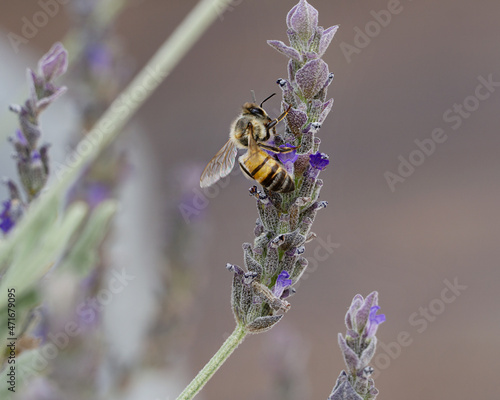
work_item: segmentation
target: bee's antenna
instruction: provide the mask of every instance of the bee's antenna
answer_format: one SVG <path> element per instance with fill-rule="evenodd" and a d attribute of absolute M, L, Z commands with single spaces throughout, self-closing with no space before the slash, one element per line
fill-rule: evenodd
<path fill-rule="evenodd" d="M 255 104 L 257 102 L 254 90 L 251 90 L 252 95 L 252 99 Z"/>
<path fill-rule="evenodd" d="M 272 94 L 265 99 L 261 102 L 260 106 L 261 108 L 264 103 L 265 102 L 269 99 L 275 95 L 277 94 L 275 93 Z"/>

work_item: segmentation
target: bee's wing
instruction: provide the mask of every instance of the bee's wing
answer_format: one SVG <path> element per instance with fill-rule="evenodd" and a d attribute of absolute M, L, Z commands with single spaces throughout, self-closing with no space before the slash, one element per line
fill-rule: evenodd
<path fill-rule="evenodd" d="M 200 187 L 207 187 L 213 184 L 230 173 L 234 166 L 235 160 L 237 153 L 237 148 L 232 140 L 229 140 L 217 153 L 208 164 L 205 168 L 200 179 Z"/>

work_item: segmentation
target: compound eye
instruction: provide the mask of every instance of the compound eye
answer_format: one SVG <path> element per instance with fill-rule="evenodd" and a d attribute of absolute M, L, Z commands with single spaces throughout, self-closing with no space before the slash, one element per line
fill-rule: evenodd
<path fill-rule="evenodd" d="M 253 108 L 250 109 L 250 112 L 254 115 L 261 116 L 263 117 L 264 115 L 262 109 L 253 107 Z"/>

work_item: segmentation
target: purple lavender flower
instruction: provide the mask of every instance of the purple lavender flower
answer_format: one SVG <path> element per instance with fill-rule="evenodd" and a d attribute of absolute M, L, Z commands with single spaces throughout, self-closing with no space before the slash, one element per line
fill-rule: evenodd
<path fill-rule="evenodd" d="M 278 276 L 276 283 L 273 289 L 273 293 L 277 298 L 281 298 L 285 289 L 289 287 L 292 283 L 292 279 L 290 279 L 290 274 L 286 271 L 282 271 Z"/>
<path fill-rule="evenodd" d="M 298 156 L 296 150 L 293 150 L 287 153 L 278 153 L 278 159 L 284 164 L 289 163 L 293 163 L 297 160 Z M 285 145 L 281 145 L 278 147 L 283 148 L 290 147 L 294 147 L 294 146 L 288 143 Z"/>
<path fill-rule="evenodd" d="M 386 320 L 385 314 L 377 315 L 376 314 L 380 308 L 379 306 L 373 306 L 370 310 L 369 318 L 365 329 L 365 334 L 367 339 L 374 337 L 378 328 L 379 325 Z"/>
<path fill-rule="evenodd" d="M 310 160 L 310 165 L 314 168 L 320 170 L 324 170 L 329 163 L 329 156 L 323 153 L 318 152 L 309 156 Z"/>
<path fill-rule="evenodd" d="M 292 150 L 291 152 L 285 153 L 279 153 L 277 156 L 283 165 L 285 169 L 289 174 L 293 176 L 294 172 L 294 164 L 296 160 L 297 162 L 298 156 L 296 150 Z M 292 147 L 294 146 L 288 143 L 286 145 L 282 145 L 278 146 L 281 148 L 288 147 Z"/>

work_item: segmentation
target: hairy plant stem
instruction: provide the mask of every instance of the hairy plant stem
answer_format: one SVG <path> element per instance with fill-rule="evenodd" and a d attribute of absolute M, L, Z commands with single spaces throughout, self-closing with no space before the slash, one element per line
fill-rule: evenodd
<path fill-rule="evenodd" d="M 205 385 L 239 345 L 243 341 L 247 334 L 247 332 L 244 326 L 238 324 L 233 332 L 226 340 L 220 348 L 205 366 L 178 397 L 177 400 L 191 400 Z"/>

